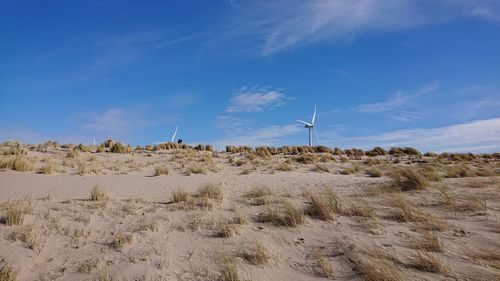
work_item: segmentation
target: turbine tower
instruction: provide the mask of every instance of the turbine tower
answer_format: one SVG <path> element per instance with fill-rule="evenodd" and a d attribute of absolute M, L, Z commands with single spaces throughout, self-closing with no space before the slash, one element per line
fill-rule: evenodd
<path fill-rule="evenodd" d="M 299 122 L 304 124 L 304 127 L 308 129 L 308 145 L 311 146 L 312 146 L 312 139 L 311 130 L 313 130 L 317 139 L 317 140 L 319 144 L 319 139 L 318 135 L 316 131 L 315 125 L 316 113 L 316 107 L 315 105 L 314 111 L 311 122 L 307 122 L 302 120 L 296 120 Z"/>

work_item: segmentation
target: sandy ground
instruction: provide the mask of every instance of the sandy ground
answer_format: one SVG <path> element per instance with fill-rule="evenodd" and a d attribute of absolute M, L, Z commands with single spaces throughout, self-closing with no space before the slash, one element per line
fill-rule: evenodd
<path fill-rule="evenodd" d="M 319 164 L 328 171 L 319 171 L 316 165 L 288 161 L 288 169 L 281 166 L 289 157 L 275 156 L 271 159 L 249 159 L 243 156 L 194 152 L 172 151 L 148 154 L 83 153 L 75 158 L 66 158 L 66 151 L 36 152 L 31 150 L 28 155 L 34 166 L 34 171 L 21 172 L 5 169 L 0 172 L 0 216 L 6 217 L 9 208 L 23 210 L 24 218 L 20 225 L 0 224 L 0 257 L 17 271 L 17 280 L 337 280 L 500 280 L 500 214 L 499 177 L 477 177 L 447 178 L 431 183 L 426 189 L 398 192 L 389 189 L 393 182 L 388 176 L 371 177 L 365 172 L 374 167 L 384 172 L 394 168 L 408 166 L 415 170 L 418 164 L 364 164 L 363 160 L 328 160 Z M 302 214 L 305 221 L 296 225 L 263 219 L 268 212 L 274 210 L 281 214 L 287 204 L 291 204 Z M 334 193 L 340 207 L 328 219 L 311 212 L 312 196 L 325 200 Z M 408 203 L 416 216 L 405 221 L 395 218 L 397 200 Z M 90 201 L 91 191 L 97 184 L 108 198 L 100 201 Z M 54 163 L 55 170 L 49 175 L 36 172 L 48 162 Z M 223 192 L 222 197 L 202 194 L 207 186 Z M 187 201 L 173 202 L 174 192 L 189 194 Z M 442 267 L 424 266 L 418 255 L 426 257 Z M 155 176 L 155 168 L 168 167 L 169 175 Z M 193 167 L 204 169 L 201 174 L 187 172 Z M 431 247 L 429 243 L 437 240 L 437 246 Z"/>

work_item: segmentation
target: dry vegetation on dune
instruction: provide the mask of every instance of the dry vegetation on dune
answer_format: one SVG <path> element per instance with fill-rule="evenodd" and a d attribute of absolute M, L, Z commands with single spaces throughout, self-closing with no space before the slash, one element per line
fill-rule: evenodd
<path fill-rule="evenodd" d="M 136 148 L 110 140 L 96 146 L 62 145 L 52 142 L 41 145 L 4 144 L 0 149 L 0 192 L 0 203 L 0 280 L 181 280 L 370 280 L 374 281 L 427 280 L 498 280 L 500 258 L 497 240 L 500 223 L 499 186 L 500 154 L 444 154 L 421 153 L 411 148 L 374 149 L 368 150 L 319 147 L 260 147 L 228 146 L 225 151 L 217 151 L 211 146 L 167 143 Z M 11 190 L 29 190 L 33 198 L 18 196 Z"/>

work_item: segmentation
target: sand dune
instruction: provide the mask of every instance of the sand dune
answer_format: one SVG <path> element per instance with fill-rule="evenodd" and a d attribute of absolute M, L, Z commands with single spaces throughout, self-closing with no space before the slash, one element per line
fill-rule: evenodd
<path fill-rule="evenodd" d="M 70 156 L 67 149 L 56 148 L 41 152 L 33 150 L 1 157 L 4 168 L 0 173 L 0 239 L 1 279 L 14 280 L 328 280 L 498 280 L 500 276 L 500 208 L 498 159 L 455 160 L 443 157 L 401 158 L 384 156 L 352 158 L 325 153 L 307 154 L 308 160 L 299 159 L 297 155 L 256 156 L 249 153 L 220 153 L 186 149 L 122 154 L 83 152 Z M 12 161 L 17 157 L 24 157 L 26 171 L 14 171 Z"/>

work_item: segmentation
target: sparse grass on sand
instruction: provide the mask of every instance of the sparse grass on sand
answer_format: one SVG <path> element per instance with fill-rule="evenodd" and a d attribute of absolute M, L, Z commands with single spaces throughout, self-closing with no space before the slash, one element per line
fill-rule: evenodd
<path fill-rule="evenodd" d="M 169 175 L 169 171 L 168 167 L 167 167 L 163 165 L 161 166 L 157 166 L 155 169 L 155 174 L 153 175 L 158 176 L 165 175 Z"/>
<path fill-rule="evenodd" d="M 262 222 L 272 222 L 277 225 L 285 226 L 290 227 L 295 227 L 306 223 L 306 219 L 303 211 L 294 204 L 288 201 L 283 201 L 279 206 L 269 207 L 264 213 L 260 214 L 259 219 Z"/>
<path fill-rule="evenodd" d="M 366 281 L 401 281 L 405 280 L 400 270 L 395 266 L 393 262 L 382 258 L 358 257 L 354 260 L 356 265 L 356 269 L 364 276 Z"/>
<path fill-rule="evenodd" d="M 97 271 L 97 270 L 99 266 L 99 259 L 97 258 L 89 258 L 91 259 L 87 259 L 81 263 L 78 267 L 77 271 L 81 273 L 84 273 L 89 274 L 93 272 Z"/>
<path fill-rule="evenodd" d="M 248 250 L 245 250 L 239 255 L 248 262 L 253 265 L 264 266 L 269 265 L 272 256 L 271 255 L 267 249 L 264 244 L 263 244 L 259 241 L 255 241 L 252 245 Z"/>
<path fill-rule="evenodd" d="M 224 197 L 224 192 L 221 186 L 213 184 L 214 183 L 209 183 L 204 186 L 198 190 L 198 196 L 202 198 L 208 198 L 213 199 L 218 201 L 222 201 Z"/>
<path fill-rule="evenodd" d="M 0 221 L 8 226 L 19 225 L 23 224 L 24 216 L 27 214 L 31 214 L 33 211 L 31 200 L 27 199 L 26 200 L 10 202 L 7 204 L 6 213 L 4 216 L 0 218 Z"/>
<path fill-rule="evenodd" d="M 0 280 L 5 281 L 16 281 L 17 279 L 18 272 L 19 270 L 15 268 L 8 262 L 2 257 L 0 257 Z"/>
<path fill-rule="evenodd" d="M 30 225 L 28 226 L 23 226 L 12 231 L 7 235 L 7 239 L 15 241 L 18 240 L 23 242 L 26 246 L 28 248 L 36 252 L 36 253 L 40 253 L 40 252 L 43 247 L 43 243 L 40 237 L 40 236 L 34 227 L 34 226 Z"/>
<path fill-rule="evenodd" d="M 237 265 L 236 257 L 230 253 L 222 252 L 217 252 L 215 259 L 217 264 L 219 268 L 219 276 L 215 280 L 222 281 L 241 281 L 243 280 L 239 273 Z"/>
<path fill-rule="evenodd" d="M 108 199 L 108 195 L 97 185 L 91 190 L 90 195 L 91 193 L 90 200 L 93 201 L 107 201 Z"/>
<path fill-rule="evenodd" d="M 393 187 L 401 191 L 420 190 L 426 189 L 429 184 L 428 180 L 424 176 L 414 169 L 406 168 L 401 169 L 395 169 L 388 174 L 393 180 Z"/>
<path fill-rule="evenodd" d="M 190 195 L 186 192 L 182 190 L 177 190 L 172 193 L 172 199 L 174 203 L 183 202 L 187 201 L 190 199 Z"/>
<path fill-rule="evenodd" d="M 40 173 L 43 174 L 52 174 L 55 170 L 56 166 L 54 162 L 49 160 L 40 168 Z"/>
<path fill-rule="evenodd" d="M 335 202 L 329 201 L 315 194 L 309 193 L 308 198 L 309 196 L 310 204 L 307 213 L 312 216 L 324 220 L 333 220 L 336 218 L 336 214 L 337 210 Z"/>
<path fill-rule="evenodd" d="M 438 258 L 428 252 L 416 251 L 412 256 L 410 260 L 410 266 L 416 269 L 423 271 L 435 273 L 448 273 L 448 268 L 441 263 Z"/>
<path fill-rule="evenodd" d="M 133 240 L 133 238 L 132 234 L 116 234 L 113 238 L 110 244 L 111 247 L 117 250 L 123 249 L 122 248 L 126 245 L 131 244 Z"/>
<path fill-rule="evenodd" d="M 216 233 L 216 237 L 220 237 L 225 238 L 232 237 L 236 232 L 236 225 L 233 224 L 225 220 L 222 220 L 217 224 L 215 229 Z"/>

